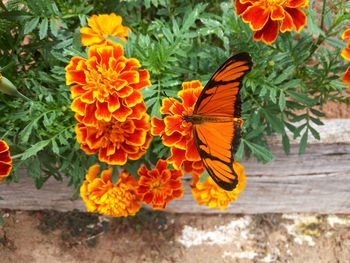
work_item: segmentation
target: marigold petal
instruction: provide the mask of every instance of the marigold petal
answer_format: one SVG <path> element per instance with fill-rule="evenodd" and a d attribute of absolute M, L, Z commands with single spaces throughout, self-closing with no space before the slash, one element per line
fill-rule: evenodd
<path fill-rule="evenodd" d="M 119 97 L 115 95 L 110 95 L 110 97 L 109 97 L 107 102 L 108 106 L 108 110 L 109 112 L 113 112 L 120 108 L 120 106 Z"/>
<path fill-rule="evenodd" d="M 108 122 L 110 121 L 112 117 L 112 113 L 109 111 L 108 107 L 108 103 L 106 102 L 104 103 L 98 102 L 96 103 L 97 107 L 97 108 L 95 112 L 95 116 L 97 120 L 102 120 Z"/>
<path fill-rule="evenodd" d="M 132 112 L 129 116 L 130 119 L 138 119 L 142 118 L 142 117 L 146 112 L 147 111 L 145 103 L 142 100 L 142 102 L 138 104 L 133 107 L 132 108 Z"/>
<path fill-rule="evenodd" d="M 344 49 L 343 49 L 341 54 L 344 59 L 350 61 L 350 44 L 348 44 L 348 46 Z"/>
<path fill-rule="evenodd" d="M 167 161 L 161 159 L 159 160 L 158 161 L 155 168 L 158 170 L 159 174 L 162 174 L 163 171 L 166 170 L 166 169 L 168 165 Z"/>
<path fill-rule="evenodd" d="M 164 132 L 165 127 L 164 120 L 162 119 L 158 119 L 157 117 L 153 117 L 151 120 L 151 133 L 153 136 L 158 135 L 162 135 Z"/>
<path fill-rule="evenodd" d="M 168 147 L 172 147 L 176 145 L 182 138 L 183 137 L 180 133 L 176 132 L 171 135 L 172 136 L 168 136 L 164 134 L 163 133 L 162 140 L 163 144 Z"/>
<path fill-rule="evenodd" d="M 88 173 L 86 175 L 86 180 L 90 182 L 94 180 L 94 179 L 98 177 L 99 172 L 100 168 L 100 165 L 96 164 L 92 166 L 88 169 Z"/>
<path fill-rule="evenodd" d="M 306 24 L 306 16 L 304 12 L 298 9 L 288 8 L 286 6 L 285 11 L 288 12 L 290 14 L 293 20 L 293 23 L 295 27 L 297 32 L 300 32 L 302 29 Z"/>
<path fill-rule="evenodd" d="M 285 17 L 285 13 L 283 7 L 279 5 L 276 5 L 272 10 L 271 15 L 271 19 L 274 20 L 283 20 Z"/>
<path fill-rule="evenodd" d="M 145 70 L 138 70 L 139 76 L 139 82 L 137 83 L 132 83 L 131 85 L 135 90 L 139 90 L 146 87 L 151 86 L 152 84 L 150 80 L 150 75 L 148 71 L 148 70 L 143 69 Z"/>
<path fill-rule="evenodd" d="M 296 8 L 307 7 L 308 5 L 308 0 L 289 0 L 288 2 L 287 0 L 286 7 L 292 8 Z"/>
<path fill-rule="evenodd" d="M 0 153 L 0 161 L 4 163 L 10 163 L 12 162 L 12 158 L 11 158 L 9 150 L 5 151 Z"/>
<path fill-rule="evenodd" d="M 127 161 L 127 154 L 121 148 L 116 150 L 114 154 L 109 156 L 108 157 L 106 148 L 101 148 L 103 149 L 100 149 L 98 157 L 100 161 L 105 162 L 111 165 L 124 165 Z"/>
<path fill-rule="evenodd" d="M 121 146 L 124 151 L 129 155 L 131 154 L 135 154 L 139 153 L 140 149 L 139 151 L 139 147 L 127 144 L 128 143 L 123 143 Z"/>
<path fill-rule="evenodd" d="M 119 78 L 126 81 L 130 84 L 138 83 L 139 81 L 140 80 L 138 71 L 123 71 L 119 76 Z"/>
<path fill-rule="evenodd" d="M 186 152 L 185 154 L 186 160 L 193 161 L 197 161 L 199 156 L 199 154 L 195 144 L 194 140 L 188 140 L 186 146 Z"/>
<path fill-rule="evenodd" d="M 1 140 L 0 141 L 0 153 L 3 153 L 9 151 L 9 147 L 6 143 L 5 141 Z"/>
<path fill-rule="evenodd" d="M 345 30 L 342 35 L 342 39 L 345 39 L 343 40 L 348 39 L 350 38 L 350 28 L 346 30 Z"/>
<path fill-rule="evenodd" d="M 104 183 L 108 183 L 109 180 L 110 182 L 112 175 L 113 169 L 111 166 L 109 169 L 105 170 L 104 169 L 101 173 L 101 179 Z"/>
<path fill-rule="evenodd" d="M 129 115 L 133 113 L 133 110 L 128 107 L 124 106 L 122 102 L 119 109 L 113 112 L 113 114 L 112 114 L 115 119 L 121 122 L 124 122 L 127 118 Z"/>
<path fill-rule="evenodd" d="M 236 14 L 237 15 L 239 16 L 240 15 L 250 6 L 252 5 L 252 4 L 248 2 L 248 3 L 243 4 L 239 1 L 241 0 L 235 0 Z"/>
<path fill-rule="evenodd" d="M 139 129 L 141 130 L 134 130 L 136 131 L 132 134 L 127 138 L 126 137 L 126 142 L 131 145 L 136 146 L 140 146 L 144 144 L 145 143 L 147 131 L 143 130 Z"/>
<path fill-rule="evenodd" d="M 294 26 L 292 17 L 291 16 L 288 12 L 285 12 L 285 17 L 282 21 L 280 29 L 281 32 L 283 33 L 287 31 L 292 31 Z"/>
<path fill-rule="evenodd" d="M 95 31 L 90 28 L 85 27 L 80 29 L 81 37 L 81 42 L 83 46 L 89 46 L 101 44 L 106 41 L 105 40 L 105 39 L 97 34 Z"/>
<path fill-rule="evenodd" d="M 170 108 L 173 104 L 173 101 L 175 101 L 174 99 L 172 102 L 172 100 L 168 98 L 164 98 L 162 101 L 162 106 L 160 108 L 160 113 L 163 114 L 171 114 L 170 109 Z"/>
<path fill-rule="evenodd" d="M 143 102 L 143 98 L 141 93 L 140 92 L 135 90 L 133 93 L 126 98 L 125 99 L 125 104 L 129 107 L 134 107 L 135 105 Z"/>
<path fill-rule="evenodd" d="M 116 94 L 121 98 L 126 98 L 133 94 L 134 90 L 125 80 L 118 80 L 118 83 L 120 82 L 120 84 L 118 84 L 118 87 L 116 91 Z M 123 85 L 122 83 L 121 85 L 121 81 L 124 81 Z"/>
<path fill-rule="evenodd" d="M 84 87 L 85 86 L 77 85 L 73 85 L 75 86 L 71 86 L 70 92 L 71 90 L 71 96 L 73 99 L 83 94 L 87 91 Z"/>
<path fill-rule="evenodd" d="M 166 116 L 164 119 L 164 123 L 166 127 L 165 132 L 165 134 L 169 136 L 173 134 L 175 132 L 180 132 L 179 129 L 181 128 L 182 122 L 182 117 L 176 116 Z"/>
<path fill-rule="evenodd" d="M 257 31 L 262 29 L 265 25 L 268 22 L 270 13 L 269 10 L 260 6 L 253 6 L 255 5 L 248 7 L 244 13 L 242 14 L 242 18 L 244 22 L 249 23 L 250 26 L 253 31 Z"/>
<path fill-rule="evenodd" d="M 74 99 L 71 105 L 71 107 L 72 111 L 78 113 L 80 115 L 85 115 L 86 109 L 86 103 L 81 100 L 80 97 L 76 97 L 78 98 Z"/>
<path fill-rule="evenodd" d="M 0 161 L 0 182 L 3 178 L 1 177 L 5 177 L 9 175 L 11 171 L 12 167 L 13 166 L 9 163 L 7 163 Z"/>
<path fill-rule="evenodd" d="M 350 67 L 348 67 L 346 72 L 344 76 L 343 75 L 342 79 L 344 82 L 345 83 L 349 85 L 350 87 Z"/>
<path fill-rule="evenodd" d="M 78 84 L 82 85 L 86 84 L 86 78 L 84 70 L 84 64 L 85 60 L 84 58 L 76 57 L 72 57 L 70 62 L 66 67 L 66 85 L 70 85 L 75 83 Z"/>
<path fill-rule="evenodd" d="M 254 33 L 254 40 L 261 40 L 267 44 L 272 44 L 277 38 L 279 30 L 278 29 L 278 22 L 273 20 L 269 19 L 268 23 L 265 25 L 263 29 Z"/>

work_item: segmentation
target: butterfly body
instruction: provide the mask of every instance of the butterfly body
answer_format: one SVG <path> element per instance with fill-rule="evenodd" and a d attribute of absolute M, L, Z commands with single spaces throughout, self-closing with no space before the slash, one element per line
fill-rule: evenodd
<path fill-rule="evenodd" d="M 183 119 L 184 121 L 192 123 L 194 125 L 199 125 L 205 123 L 217 123 L 228 122 L 232 122 L 233 120 L 233 118 L 228 116 L 211 116 L 193 115 L 187 115 L 183 117 Z M 238 120 L 237 118 L 234 119 Z"/>
<path fill-rule="evenodd" d="M 234 156 L 239 146 L 241 137 L 241 127 L 244 121 L 240 119 L 241 109 L 240 90 L 242 86 L 243 78 L 251 69 L 252 63 L 249 54 L 245 53 L 240 53 L 229 58 L 214 74 L 203 89 L 199 96 L 194 108 L 193 114 L 183 116 L 183 120 L 193 124 L 193 135 L 196 147 L 206 169 L 213 180 L 222 188 L 228 191 L 232 191 L 238 185 L 238 177 L 234 169 Z"/>

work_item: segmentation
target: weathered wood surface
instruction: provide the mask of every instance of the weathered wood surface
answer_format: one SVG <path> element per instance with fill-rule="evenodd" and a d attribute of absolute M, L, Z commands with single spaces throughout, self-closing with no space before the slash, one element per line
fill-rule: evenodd
<path fill-rule="evenodd" d="M 297 145 L 292 145 L 291 155 L 285 156 L 277 138 L 271 138 L 272 148 L 276 158 L 272 163 L 265 165 L 250 160 L 242 163 L 246 166 L 247 184 L 246 189 L 240 196 L 237 202 L 231 204 L 229 208 L 222 212 L 227 213 L 283 213 L 306 212 L 329 213 L 350 213 L 350 119 L 341 120 L 325 120 L 326 125 L 319 129 L 322 137 L 321 141 L 312 141 L 305 154 L 299 157 Z M 31 179 L 23 175 L 20 184 L 0 185 L 0 196 L 4 199 L 0 200 L 0 208 L 32 210 L 45 209 L 52 209 L 63 211 L 78 209 L 84 211 L 84 204 L 80 199 L 72 201 L 73 190 L 67 186 L 66 182 L 58 182 L 50 179 L 41 190 L 36 190 Z M 177 200 L 169 204 L 168 211 L 183 213 L 215 213 L 219 211 L 197 205 L 193 199 L 188 185 L 183 199 Z"/>

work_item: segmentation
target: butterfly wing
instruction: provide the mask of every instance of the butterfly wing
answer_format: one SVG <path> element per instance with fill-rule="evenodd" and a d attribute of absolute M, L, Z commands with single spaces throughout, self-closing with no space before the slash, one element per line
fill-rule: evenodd
<path fill-rule="evenodd" d="M 202 91 L 197 101 L 193 114 L 212 116 L 230 116 L 239 118 L 241 113 L 241 102 L 239 92 L 242 86 L 243 77 L 249 72 L 252 66 L 251 58 L 248 53 L 239 53 L 230 58 L 216 71 Z"/>
<path fill-rule="evenodd" d="M 234 120 L 234 118 L 239 118 L 241 113 L 241 103 L 239 93 L 242 83 L 243 77 L 250 71 L 252 64 L 249 54 L 245 53 L 240 53 L 228 59 L 214 74 L 201 93 L 195 106 L 194 113 L 195 115 L 211 117 L 231 117 L 233 121 L 217 122 L 204 122 L 194 126 L 194 136 L 197 149 L 209 174 L 216 183 L 222 188 L 229 191 L 233 190 L 238 185 L 238 177 L 233 167 L 234 157 L 240 143 L 241 135 L 241 122 Z"/>
<path fill-rule="evenodd" d="M 237 150 L 240 143 L 241 131 L 240 126 L 240 122 L 232 121 L 233 122 L 211 123 L 206 123 L 194 126 L 194 138 L 197 149 L 209 174 L 216 183 L 222 188 L 228 191 L 232 190 L 237 186 L 238 180 L 237 175 L 233 167 L 233 155 Z"/>

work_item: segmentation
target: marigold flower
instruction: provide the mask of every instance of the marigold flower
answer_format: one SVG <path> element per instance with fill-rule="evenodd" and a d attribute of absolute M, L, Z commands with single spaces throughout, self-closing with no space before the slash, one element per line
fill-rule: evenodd
<path fill-rule="evenodd" d="M 175 99 L 171 99 L 167 98 L 163 99 L 161 108 L 160 109 L 161 114 L 167 115 L 164 119 L 152 118 L 151 123 L 151 131 L 152 135 L 157 135 L 162 136 L 162 141 L 165 146 L 171 147 L 171 156 L 168 160 L 177 170 L 184 166 L 186 172 L 202 173 L 205 169 L 201 161 L 201 159 L 195 145 L 192 129 L 193 129 L 192 124 L 183 120 L 183 116 L 192 114 L 194 109 L 195 104 L 203 88 L 202 84 L 197 80 L 193 81 L 183 83 L 183 90 L 179 91 L 177 95 L 181 98 L 181 102 Z"/>
<path fill-rule="evenodd" d="M 66 69 L 66 85 L 72 85 L 71 92 L 73 100 L 71 107 L 76 114 L 76 118 L 81 122 L 88 126 L 95 126 L 98 120 L 108 122 L 114 119 L 122 122 L 135 112 L 134 107 L 138 107 L 136 111 L 141 115 L 146 111 L 143 102 L 143 97 L 139 90 L 147 86 L 151 85 L 149 71 L 138 69 L 141 65 L 137 59 L 124 57 L 124 51 L 122 45 L 107 41 L 105 45 L 90 47 L 88 51 L 88 58 L 73 57 Z"/>
<path fill-rule="evenodd" d="M 108 37 L 119 37 L 122 41 L 127 42 L 128 32 L 131 30 L 127 27 L 122 25 L 122 17 L 113 13 L 111 14 L 94 15 L 88 19 L 88 27 L 84 27 L 79 30 L 82 36 L 82 46 L 90 46 L 98 44 L 102 44 L 106 42 Z"/>
<path fill-rule="evenodd" d="M 142 200 L 148 204 L 152 203 L 153 209 L 164 209 L 169 202 L 174 199 L 182 197 L 184 192 L 184 188 L 182 186 L 181 177 L 183 176 L 183 172 L 178 170 L 173 170 L 167 169 L 168 163 L 164 160 L 158 160 L 156 167 L 152 170 L 148 170 L 144 164 L 138 171 L 139 177 L 140 175 L 138 193 L 142 196 Z"/>
<path fill-rule="evenodd" d="M 134 215 L 141 209 L 141 199 L 137 192 L 138 183 L 134 177 L 125 171 L 124 171 L 119 175 L 117 183 L 112 182 L 112 167 L 107 170 L 102 170 L 100 179 L 98 176 L 100 169 L 100 165 L 94 165 L 89 168 L 88 174 L 87 172 L 86 179 L 83 183 L 80 189 L 80 194 L 85 203 L 86 207 L 89 212 L 97 212 L 101 214 L 117 217 L 125 217 Z"/>
<path fill-rule="evenodd" d="M 1 140 L 0 141 L 0 182 L 6 177 L 10 174 L 12 167 L 12 159 L 10 155 L 9 147 L 5 141 Z"/>
<path fill-rule="evenodd" d="M 236 188 L 232 191 L 226 191 L 221 188 L 214 182 L 209 175 L 204 183 L 200 183 L 198 174 L 193 176 L 193 182 L 191 186 L 192 190 L 192 194 L 197 201 L 199 205 L 205 205 L 211 208 L 215 208 L 223 210 L 230 204 L 228 203 L 235 201 L 240 193 L 245 189 L 246 178 L 244 174 L 244 166 L 238 163 L 239 162 L 234 162 L 234 169 L 238 176 L 238 183 Z"/>
<path fill-rule="evenodd" d="M 137 160 L 143 155 L 144 155 L 149 146 L 152 137 L 149 132 L 150 127 L 148 114 L 144 113 L 140 119 L 135 119 L 129 118 L 123 122 L 120 122 L 116 120 L 112 120 L 108 122 L 102 121 L 97 122 L 95 126 L 87 126 L 82 123 L 77 124 L 75 128 L 78 143 L 81 145 L 81 149 L 85 151 L 86 154 L 93 154 L 98 153 L 98 157 L 101 162 L 105 162 L 111 165 L 124 165 L 128 159 L 133 160 Z"/>
<path fill-rule="evenodd" d="M 272 44 L 276 39 L 280 30 L 283 33 L 287 31 L 291 31 L 294 29 L 298 32 L 300 32 L 307 22 L 306 16 L 302 9 L 304 8 L 308 8 L 308 0 L 235 0 L 236 6 L 236 14 L 242 16 L 242 20 L 249 25 L 252 30 L 255 31 L 253 38 L 257 41 L 262 41 L 268 44 Z"/>
<path fill-rule="evenodd" d="M 350 61 L 350 42 L 348 42 L 348 44 L 346 48 L 344 48 L 341 54 L 344 58 L 345 60 Z M 342 78 L 342 79 L 346 84 L 350 86 L 350 66 L 349 66 L 346 71 L 345 75 Z M 343 33 L 342 37 L 344 40 L 349 39 L 350 39 L 350 29 L 348 29 Z"/>

